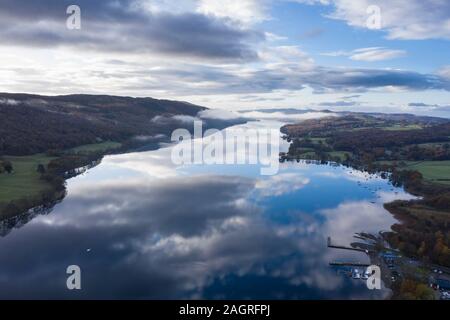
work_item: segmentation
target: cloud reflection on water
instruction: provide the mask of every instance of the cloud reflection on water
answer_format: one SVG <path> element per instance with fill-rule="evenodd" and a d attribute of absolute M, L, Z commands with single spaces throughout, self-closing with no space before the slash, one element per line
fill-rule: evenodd
<path fill-rule="evenodd" d="M 144 153 L 108 157 L 102 164 L 85 175 L 69 180 L 69 196 L 48 215 L 38 217 L 20 229 L 14 231 L 0 240 L 0 298 L 254 298 L 358 298 L 379 297 L 380 292 L 369 292 L 362 281 L 356 281 L 336 275 L 327 263 L 335 259 L 355 258 L 354 253 L 326 249 L 326 236 L 348 244 L 354 232 L 385 230 L 393 223 L 393 218 L 382 208 L 381 203 L 371 203 L 371 193 L 357 193 L 357 200 L 347 200 L 340 191 L 345 183 L 347 190 L 358 190 L 354 175 L 349 179 L 348 169 L 304 164 L 283 164 L 279 176 L 265 177 L 246 175 L 237 167 L 225 175 L 220 174 L 220 167 L 216 173 L 182 171 L 171 165 L 166 156 L 171 149 L 167 148 Z M 66 267 L 72 264 L 79 264 L 83 273 L 83 291 L 71 292 L 65 289 Z M 338 205 L 331 205 L 320 198 L 329 188 Z M 316 210 L 310 210 L 311 201 L 320 205 Z M 280 223 L 279 217 L 289 217 L 289 223 Z M 381 181 L 385 193 L 389 194 L 386 182 Z M 341 179 L 332 178 L 322 173 L 331 173 Z M 284 202 L 292 204 L 292 208 L 281 206 Z M 315 195 L 304 199 L 303 194 Z"/>

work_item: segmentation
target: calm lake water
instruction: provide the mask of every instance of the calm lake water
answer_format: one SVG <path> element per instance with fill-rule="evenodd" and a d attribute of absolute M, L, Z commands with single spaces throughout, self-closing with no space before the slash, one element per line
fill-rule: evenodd
<path fill-rule="evenodd" d="M 261 177 L 258 165 L 174 166 L 171 161 L 171 145 L 158 150 L 105 157 L 101 164 L 84 174 L 68 180 L 68 196 L 50 212 L 36 217 L 11 229 L 4 224 L 0 242 L 0 298 L 37 298 L 190 299 L 195 298 L 218 299 L 335 299 L 382 298 L 386 291 L 369 291 L 362 280 L 354 280 L 337 274 L 328 264 L 333 260 L 369 261 L 364 254 L 327 248 L 327 236 L 339 244 L 347 245 L 357 240 L 353 238 L 355 232 L 377 232 L 390 229 L 395 220 L 381 205 L 390 200 L 410 197 L 401 190 L 393 188 L 386 180 L 339 166 L 298 163 L 281 163 L 279 175 Z M 82 291 L 69 291 L 66 287 L 66 268 L 70 265 L 79 265 L 82 271 Z M 252 122 L 239 127 L 282 126 L 277 121 Z"/>

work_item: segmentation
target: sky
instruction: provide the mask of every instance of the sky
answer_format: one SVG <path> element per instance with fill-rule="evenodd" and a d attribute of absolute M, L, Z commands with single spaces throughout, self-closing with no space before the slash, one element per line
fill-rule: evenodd
<path fill-rule="evenodd" d="M 182 100 L 212 108 L 232 110 L 251 110 L 265 108 L 301 108 L 385 112 L 403 112 L 450 117 L 450 0 L 291 0 L 80 0 L 0 0 L 0 91 L 32 93 L 53 95 L 79 93 L 121 95 Z M 71 11 L 67 13 L 68 5 L 77 5 L 80 9 L 79 17 Z M 73 28 L 79 21 L 81 28 Z"/>

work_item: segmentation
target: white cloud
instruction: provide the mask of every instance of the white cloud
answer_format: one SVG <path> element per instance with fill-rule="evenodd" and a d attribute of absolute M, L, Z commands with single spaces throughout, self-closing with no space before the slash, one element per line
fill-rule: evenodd
<path fill-rule="evenodd" d="M 382 48 L 365 48 L 359 49 L 354 51 L 350 58 L 350 59 L 360 61 L 376 61 L 387 60 L 397 58 L 406 55 L 406 52 L 403 50 L 394 50 Z"/>
<path fill-rule="evenodd" d="M 259 190 L 261 195 L 265 197 L 281 196 L 282 195 L 292 193 L 304 187 L 310 183 L 310 179 L 294 173 L 282 173 L 269 178 L 263 179 L 257 181 L 255 187 Z"/>
<path fill-rule="evenodd" d="M 199 0 L 198 8 L 197 11 L 204 14 L 209 14 L 223 18 L 228 18 L 235 21 L 238 21 L 243 24 L 248 25 L 260 22 L 269 19 L 269 0 L 225 0 L 227 1 L 219 0 Z"/>
<path fill-rule="evenodd" d="M 65 33 L 52 25 L 61 23 L 58 10 L 49 10 L 50 6 L 37 5 L 25 0 L 16 0 L 12 6 L 4 2 L 5 9 L 0 11 L 4 24 L 18 26 L 0 31 L 0 37 L 5 36 L 0 56 L 3 65 L 0 69 L 0 85 L 4 91 L 50 94 L 90 93 L 156 97 L 190 101 L 204 106 L 239 109 L 250 108 L 305 107 L 318 106 L 317 102 L 325 101 L 325 94 L 345 93 L 374 94 L 368 108 L 376 106 L 382 110 L 393 96 L 404 95 L 395 102 L 398 107 L 412 101 L 427 101 L 431 104 L 447 105 L 450 86 L 450 70 L 448 66 L 433 74 L 394 69 L 357 68 L 319 65 L 300 46 L 284 45 L 283 29 L 268 29 L 259 22 L 272 19 L 270 10 L 279 2 L 292 0 L 233 0 L 229 1 L 207 0 L 184 0 L 176 2 L 169 0 L 78 1 L 86 14 L 90 12 L 93 16 L 85 16 L 82 33 Z M 432 20 L 420 16 L 436 15 L 436 28 L 443 31 L 448 29 L 442 17 L 448 15 L 448 10 L 436 10 L 447 7 L 443 1 L 397 1 L 386 8 L 388 2 L 374 0 L 375 4 L 383 4 L 383 19 L 396 13 L 399 21 L 382 25 L 385 30 L 393 33 L 394 25 L 415 20 L 419 23 Z M 338 13 L 349 18 L 349 25 L 361 15 L 361 27 L 365 21 L 367 1 L 296 0 L 302 3 L 328 5 L 327 11 L 334 11 L 333 17 L 338 18 Z M 396 49 L 376 47 L 333 53 L 359 61 L 379 61 L 401 56 L 406 53 Z M 127 4 L 128 10 L 116 10 L 106 3 Z M 421 95 L 431 92 L 431 100 L 420 97 L 410 98 L 415 92 Z M 313 29 L 311 34 L 321 33 L 321 28 Z M 285 119 L 286 114 L 270 114 Z M 15 37 L 19 34 L 11 31 L 18 31 L 25 38 Z M 19 24 L 8 23 L 14 18 Z M 394 8 L 404 9 L 403 14 Z M 51 37 L 54 33 L 63 37 Z M 38 24 L 40 18 L 44 23 Z"/>
<path fill-rule="evenodd" d="M 306 120 L 311 119 L 323 118 L 324 117 L 336 116 L 335 114 L 320 112 L 314 112 L 300 113 L 296 114 L 283 112 L 283 109 L 278 112 L 268 112 L 253 110 L 255 111 L 241 111 L 242 115 L 246 117 L 256 119 L 275 120 L 285 122 L 293 122 Z"/>
<path fill-rule="evenodd" d="M 331 18 L 346 21 L 348 25 L 363 28 L 367 28 L 367 21 L 370 16 L 367 12 L 368 7 L 376 4 L 381 10 L 381 29 L 386 31 L 389 39 L 417 40 L 443 38 L 444 39 L 450 39 L 450 2 L 446 0 L 431 0 L 427 1 L 419 0 L 361 0 L 357 1 L 351 0 L 331 0 L 327 1 L 315 0 L 296 0 L 294 1 L 309 4 L 319 4 L 326 5 L 333 4 L 334 8 L 333 12 L 328 15 Z"/>
<path fill-rule="evenodd" d="M 321 55 L 327 56 L 331 56 L 335 57 L 340 56 L 348 56 L 351 60 L 360 61 L 372 62 L 377 61 L 388 60 L 396 58 L 405 56 L 407 51 L 401 50 L 389 49 L 381 47 L 371 47 L 369 48 L 362 48 L 351 51 L 338 51 L 334 52 L 324 53 Z"/>
<path fill-rule="evenodd" d="M 437 73 L 441 76 L 447 79 L 450 79 L 450 65 L 446 65 L 448 66 L 445 66 L 439 70 L 438 71 Z"/>
<path fill-rule="evenodd" d="M 259 58 L 268 64 L 268 65 L 278 69 L 280 66 L 281 68 L 283 64 L 287 67 L 294 64 L 298 68 L 306 70 L 310 70 L 314 65 L 314 61 L 307 53 L 302 50 L 297 46 L 276 46 L 272 47 L 268 47 L 263 49 L 259 52 Z"/>
<path fill-rule="evenodd" d="M 243 117 L 238 113 L 232 111 L 221 109 L 208 109 L 199 112 L 198 115 L 201 119 L 209 119 L 230 120 L 235 120 Z"/>
<path fill-rule="evenodd" d="M 0 104 L 12 105 L 13 106 L 18 104 L 19 102 L 19 101 L 12 99 L 10 99 L 0 98 Z"/>

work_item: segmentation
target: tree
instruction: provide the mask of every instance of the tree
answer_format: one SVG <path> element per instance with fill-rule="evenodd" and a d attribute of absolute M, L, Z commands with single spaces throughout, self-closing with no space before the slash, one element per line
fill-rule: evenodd
<path fill-rule="evenodd" d="M 418 284 L 415 291 L 415 298 L 421 300 L 434 300 L 434 294 L 432 290 L 426 284 L 420 283 L 422 284 Z"/>
<path fill-rule="evenodd" d="M 400 297 L 403 299 L 414 300 L 412 299 L 419 300 L 434 300 L 434 295 L 433 290 L 429 288 L 426 284 L 420 283 L 414 280 L 410 279 L 404 279 L 400 287 Z"/>
<path fill-rule="evenodd" d="M 11 162 L 7 160 L 3 160 L 3 167 L 5 171 L 9 174 L 13 171 L 13 167 Z"/>
<path fill-rule="evenodd" d="M 45 174 L 46 172 L 45 166 L 42 164 L 38 164 L 37 171 L 37 172 L 41 174 Z"/>
<path fill-rule="evenodd" d="M 421 258 L 422 257 L 425 255 L 426 251 L 427 247 L 426 249 L 426 245 L 425 241 L 422 241 L 420 248 L 418 250 L 418 254 Z"/>

